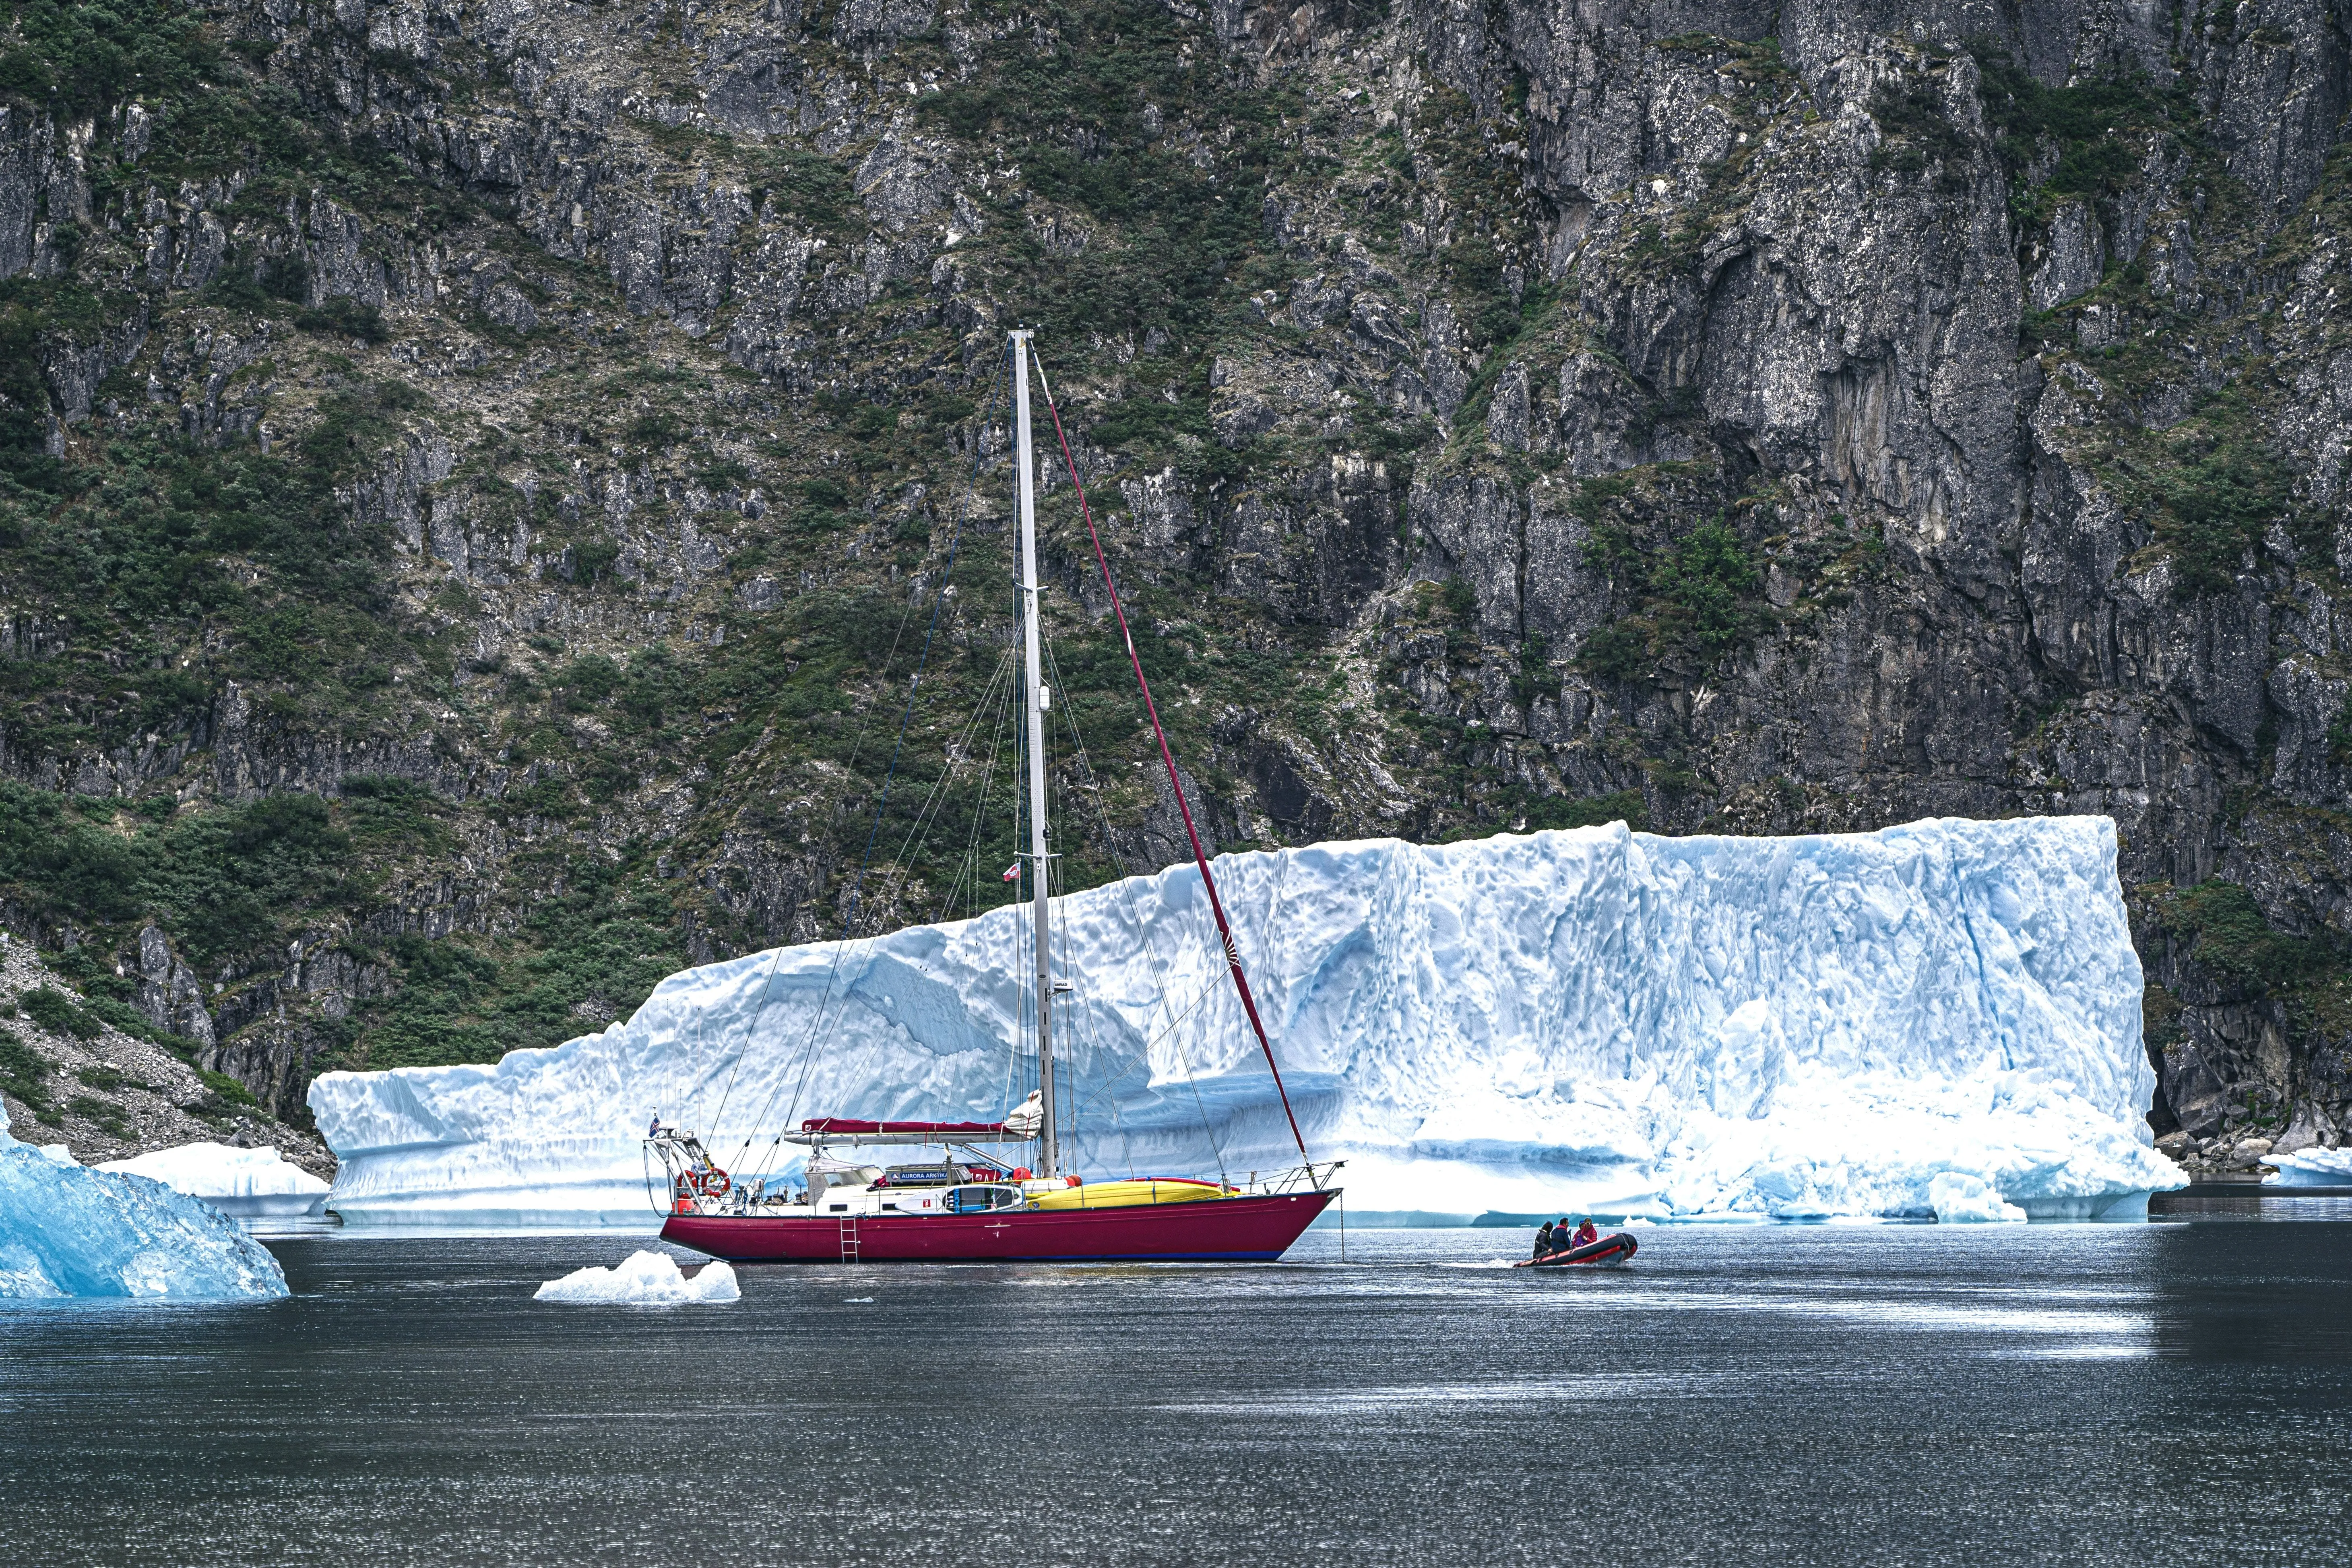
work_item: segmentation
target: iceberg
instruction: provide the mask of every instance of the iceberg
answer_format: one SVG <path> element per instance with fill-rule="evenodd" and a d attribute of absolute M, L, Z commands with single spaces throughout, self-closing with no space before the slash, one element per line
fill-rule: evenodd
<path fill-rule="evenodd" d="M 289 1294 L 280 1268 L 274 1257 L 218 1210 L 143 1176 L 84 1168 L 50 1152 L 17 1143 L 0 1125 L 0 1299 L 123 1298 L 204 1300 L 271 1299 Z"/>
<path fill-rule="evenodd" d="M 722 1260 L 707 1263 L 689 1279 L 674 1258 L 666 1254 L 641 1249 L 613 1268 L 589 1266 L 540 1286 L 533 1300 L 565 1303 L 651 1305 L 727 1302 L 740 1300 L 740 1289 L 731 1266 Z"/>
<path fill-rule="evenodd" d="M 2331 1148 L 2312 1146 L 2291 1153 L 2265 1155 L 2265 1163 L 2274 1167 L 2277 1173 L 2264 1184 L 2281 1186 L 2352 1186 L 2352 1146 Z"/>
<path fill-rule="evenodd" d="M 1427 847 L 1381 839 L 1221 857 L 1216 873 L 1312 1154 L 1342 1159 L 1355 1223 L 1462 1223 L 1581 1211 L 1664 1218 L 1936 1217 L 1939 1193 L 1953 1217 L 2128 1217 L 2184 1178 L 2154 1148 L 2144 1117 L 2156 1084 L 2140 1037 L 2141 977 L 2120 893 L 2112 821 L 2079 817 L 1924 821 L 1873 833 L 1773 838 L 1650 837 L 1618 825 Z M 625 1024 L 491 1065 L 321 1075 L 310 1103 L 341 1166 L 327 1205 L 349 1224 L 657 1226 L 665 1194 L 638 1140 L 654 1116 L 694 1129 L 740 1181 L 789 1181 L 801 1165 L 776 1133 L 809 1116 L 995 1121 L 1036 1083 L 1024 1038 L 1026 910 L 1006 908 L 972 920 L 761 952 L 671 975 Z M 1058 899 L 1056 933 L 1072 994 L 1055 1003 L 1062 1106 L 1081 1111 L 1072 1151 L 1082 1172 L 1244 1175 L 1297 1163 L 1273 1087 L 1230 987 L 1197 871 L 1188 865 Z"/>
<path fill-rule="evenodd" d="M 318 1211 L 330 1184 L 286 1160 L 276 1148 L 241 1148 L 213 1142 L 199 1142 L 151 1152 L 99 1165 L 95 1169 L 145 1176 L 238 1217 L 297 1216 Z"/>

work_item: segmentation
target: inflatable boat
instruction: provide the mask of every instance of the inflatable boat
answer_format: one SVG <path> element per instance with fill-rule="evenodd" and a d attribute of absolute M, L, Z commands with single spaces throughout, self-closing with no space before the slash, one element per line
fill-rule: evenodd
<path fill-rule="evenodd" d="M 1621 1266 L 1635 1254 L 1639 1247 L 1634 1237 L 1625 1233 L 1616 1233 L 1575 1248 L 1549 1253 L 1513 1264 L 1515 1268 L 1591 1266 L 1606 1268 Z"/>

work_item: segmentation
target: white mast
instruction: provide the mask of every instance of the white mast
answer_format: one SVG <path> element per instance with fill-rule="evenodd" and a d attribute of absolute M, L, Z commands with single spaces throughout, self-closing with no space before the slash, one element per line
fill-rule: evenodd
<path fill-rule="evenodd" d="M 1046 831 L 1045 711 L 1051 696 L 1041 673 L 1040 590 L 1034 521 L 1034 474 L 1026 371 L 1031 331 L 1019 330 L 1010 332 L 1014 363 L 1016 468 L 1023 579 L 1021 585 L 1024 645 L 1034 926 L 1036 1021 L 1042 1118 L 1040 1176 L 1056 1174 L 1057 1151 L 1055 1073 L 1051 1035 L 1052 987 L 1049 930 L 1049 854 Z"/>

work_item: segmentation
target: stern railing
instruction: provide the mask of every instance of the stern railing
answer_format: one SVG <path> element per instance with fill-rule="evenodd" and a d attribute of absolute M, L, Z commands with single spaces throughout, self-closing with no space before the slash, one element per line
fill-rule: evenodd
<path fill-rule="evenodd" d="M 1321 1192 L 1332 1187 L 1338 1173 L 1348 1163 L 1341 1160 L 1309 1163 L 1273 1173 L 1250 1172 L 1247 1180 L 1238 1187 L 1242 1195 L 1275 1195 L 1310 1191 Z"/>

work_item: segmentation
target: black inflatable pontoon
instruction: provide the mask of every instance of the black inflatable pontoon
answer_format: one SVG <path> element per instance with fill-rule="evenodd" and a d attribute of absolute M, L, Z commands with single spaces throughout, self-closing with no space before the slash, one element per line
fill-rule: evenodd
<path fill-rule="evenodd" d="M 1617 1267 L 1630 1259 L 1638 1249 L 1638 1243 L 1629 1233 L 1616 1233 L 1598 1239 L 1582 1247 L 1562 1251 L 1555 1251 L 1514 1264 L 1514 1268 L 1559 1267 L 1586 1265 L 1601 1267 Z"/>

